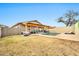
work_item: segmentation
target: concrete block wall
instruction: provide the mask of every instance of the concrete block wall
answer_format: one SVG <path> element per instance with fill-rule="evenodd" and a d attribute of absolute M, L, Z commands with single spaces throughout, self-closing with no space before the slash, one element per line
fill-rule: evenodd
<path fill-rule="evenodd" d="M 0 37 L 8 36 L 13 35 L 17 35 L 21 34 L 21 32 L 25 30 L 25 28 L 21 26 L 22 27 L 19 27 L 15 28 L 17 27 L 10 28 L 6 27 L 0 28 Z"/>
<path fill-rule="evenodd" d="M 1 31 L 2 32 L 1 36 L 2 34 L 2 37 L 7 36 L 10 34 L 8 32 L 9 28 L 5 27 L 3 27 Z"/>

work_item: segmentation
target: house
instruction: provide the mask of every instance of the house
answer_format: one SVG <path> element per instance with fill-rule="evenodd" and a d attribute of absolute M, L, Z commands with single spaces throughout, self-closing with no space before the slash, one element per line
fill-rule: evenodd
<path fill-rule="evenodd" d="M 36 30 L 40 31 L 44 30 L 48 31 L 48 30 L 56 27 L 52 27 L 50 26 L 44 25 L 38 21 L 36 20 L 31 20 L 33 21 L 21 22 L 16 24 L 11 27 L 12 28 L 17 28 L 19 33 L 22 33 L 20 32 L 25 31 L 30 32 Z"/>

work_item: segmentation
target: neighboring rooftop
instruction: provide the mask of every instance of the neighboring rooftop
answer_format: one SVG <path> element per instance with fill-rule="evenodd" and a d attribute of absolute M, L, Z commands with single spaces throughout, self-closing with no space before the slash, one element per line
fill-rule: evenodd
<path fill-rule="evenodd" d="M 8 26 L 1 24 L 0 23 L 0 27 L 8 27 Z"/>

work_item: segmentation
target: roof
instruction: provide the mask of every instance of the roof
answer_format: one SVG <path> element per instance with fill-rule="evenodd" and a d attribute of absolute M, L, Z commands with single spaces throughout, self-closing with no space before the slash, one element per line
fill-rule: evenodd
<path fill-rule="evenodd" d="M 25 26 L 26 25 L 22 23 L 18 23 L 14 25 L 10 28 L 17 26 L 17 25 L 21 25 Z"/>
<path fill-rule="evenodd" d="M 31 20 L 33 21 L 22 22 L 23 23 L 29 23 L 40 24 L 42 25 L 39 21 L 35 20 Z"/>
<path fill-rule="evenodd" d="M 21 22 L 16 24 L 11 27 L 13 27 L 19 25 L 19 24 L 24 26 L 28 23 L 35 24 L 47 27 L 51 29 L 55 27 L 47 26 L 48 25 L 44 25 L 38 21 L 36 20 L 31 20 L 33 21 Z"/>
<path fill-rule="evenodd" d="M 20 24 L 24 26 L 25 26 L 25 24 L 29 23 L 38 24 L 42 25 L 39 21 L 35 20 L 31 20 L 33 21 L 21 22 L 20 22 L 12 26 L 12 27 L 16 26 Z"/>
<path fill-rule="evenodd" d="M 50 29 L 55 28 L 55 26 L 51 27 L 53 26 L 43 25 L 44 26 Z"/>

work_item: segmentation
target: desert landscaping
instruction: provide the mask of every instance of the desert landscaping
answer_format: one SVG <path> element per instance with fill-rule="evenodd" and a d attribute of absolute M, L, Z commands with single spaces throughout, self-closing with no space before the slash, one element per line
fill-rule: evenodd
<path fill-rule="evenodd" d="M 4 6 L 6 7 L 1 9 L 2 12 L 1 17 L 3 18 L 0 18 L 1 19 L 0 24 L 0 56 L 79 56 L 79 14 L 78 12 L 79 10 L 75 10 L 77 8 L 78 7 L 72 8 L 75 9 L 73 10 L 70 9 L 73 9 L 69 7 L 69 4 L 68 4 L 66 8 L 66 5 L 57 4 L 56 8 L 54 4 L 44 4 L 46 5 L 40 4 L 42 5 L 38 4 L 14 4 L 8 5 L 10 4 L 6 5 L 8 4 L 2 4 L 2 8 Z M 69 8 L 69 11 L 66 12 L 67 8 L 66 10 L 67 7 Z M 63 9 L 61 8 L 62 6 L 63 8 Z M 72 7 L 72 5 L 70 6 Z M 76 6 L 78 6 L 77 4 Z M 10 7 L 11 6 L 13 7 Z"/>
<path fill-rule="evenodd" d="M 17 55 L 22 56 L 74 56 L 72 55 L 76 56 L 79 55 L 79 41 L 65 40 L 55 38 L 42 36 L 38 35 L 32 35 L 25 37 L 22 35 L 16 35 L 14 36 L 9 36 L 2 38 L 0 38 L 0 55 L 9 56 L 7 55 L 12 56 L 19 56 Z"/>
<path fill-rule="evenodd" d="M 30 26 L 26 27 L 27 22 L 19 23 L 10 28 L 6 26 L 2 27 L 1 26 L 0 34 L 1 38 L 0 39 L 0 55 L 3 56 L 79 56 L 79 32 L 78 34 L 79 29 L 78 27 L 79 21 L 75 26 L 74 24 L 75 28 L 72 27 L 74 26 L 65 27 L 67 26 L 61 27 L 53 27 L 45 25 L 39 24 L 41 23 L 35 20 L 34 20 L 29 22 Z M 26 32 L 22 33 L 23 30 L 28 31 L 29 31 L 28 33 Z M 28 30 L 25 30 L 26 29 Z M 34 32 L 31 32 L 32 31 Z M 28 34 L 29 33 L 31 34 Z"/>

